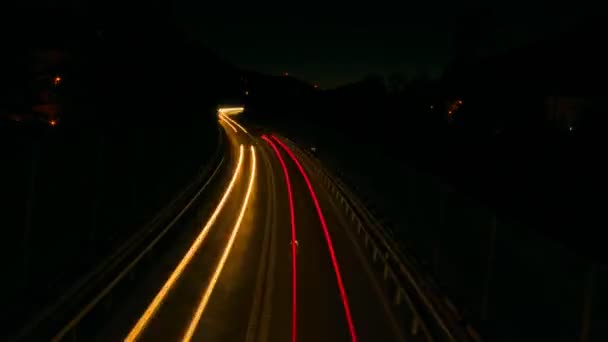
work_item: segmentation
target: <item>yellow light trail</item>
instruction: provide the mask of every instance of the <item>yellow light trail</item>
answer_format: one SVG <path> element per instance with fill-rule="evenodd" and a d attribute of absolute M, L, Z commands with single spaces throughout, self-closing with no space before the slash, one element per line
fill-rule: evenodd
<path fill-rule="evenodd" d="M 221 116 L 220 117 L 220 121 L 224 122 L 225 123 L 236 133 L 237 133 L 237 131 L 236 127 L 226 120 Z"/>
<path fill-rule="evenodd" d="M 189 342 L 191 339 L 198 325 L 219 277 L 229 254 L 241 224 L 252 190 L 256 172 L 256 160 L 254 147 L 250 146 L 252 161 L 252 166 L 248 189 L 244 201 L 228 242 L 224 249 L 222 256 L 208 285 L 197 308 L 186 332 L 181 342 Z"/>
<path fill-rule="evenodd" d="M 145 311 L 136 324 L 132 329 L 124 341 L 136 341 L 158 309 L 171 288 L 180 276 L 183 271 L 203 242 L 207 235 L 210 228 L 217 218 L 227 199 L 233 188 L 238 175 L 242 167 L 244 150 L 243 145 L 240 145 L 240 153 L 237 166 L 232 178 L 220 201 L 215 210 L 189 249 L 166 282 Z"/>
<path fill-rule="evenodd" d="M 230 115 L 235 115 L 239 114 L 244 111 L 244 107 L 226 107 L 222 108 L 219 108 L 218 111 L 219 112 L 223 114 Z"/>
<path fill-rule="evenodd" d="M 235 121 L 224 114 L 219 114 L 223 117 L 221 118 L 228 120 L 233 124 L 237 126 L 246 133 L 248 133 L 246 129 Z"/>

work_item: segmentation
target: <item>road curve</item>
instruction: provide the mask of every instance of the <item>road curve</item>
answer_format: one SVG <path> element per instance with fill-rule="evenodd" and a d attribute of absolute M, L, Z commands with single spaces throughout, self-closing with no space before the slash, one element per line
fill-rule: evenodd
<path fill-rule="evenodd" d="M 261 137 L 253 135 L 238 121 L 238 117 L 221 113 L 218 121 L 222 126 L 230 146 L 227 167 L 214 188 L 214 195 L 196 206 L 179 224 L 180 234 L 153 260 L 147 260 L 149 267 L 135 275 L 134 285 L 122 296 L 118 305 L 113 305 L 110 319 L 101 320 L 87 329 L 86 340 L 107 341 L 330 341 L 403 341 L 401 326 L 391 314 L 390 304 L 384 297 L 365 254 L 354 235 L 352 224 L 315 171 L 315 164 L 293 152 L 297 147 L 271 135 Z"/>

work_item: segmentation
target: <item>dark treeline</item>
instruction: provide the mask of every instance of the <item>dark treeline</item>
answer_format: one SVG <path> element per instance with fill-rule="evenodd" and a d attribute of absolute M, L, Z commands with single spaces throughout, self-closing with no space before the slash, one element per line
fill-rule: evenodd
<path fill-rule="evenodd" d="M 596 27 L 586 27 L 551 40 L 543 41 L 495 56 L 454 60 L 440 79 L 430 79 L 423 73 L 409 77 L 397 73 L 386 77 L 371 76 L 360 82 L 333 90 L 317 91 L 310 86 L 294 85 L 296 81 L 286 77 L 267 78 L 259 90 L 252 86 L 248 109 L 253 117 L 260 120 L 291 122 L 316 122 L 315 131 L 330 130 L 336 142 L 357 142 L 370 153 L 385 152 L 395 160 L 413 166 L 437 177 L 509 216 L 531 222 L 538 229 L 597 257 L 604 250 L 600 242 L 591 250 L 587 244 L 599 235 L 590 223 L 600 212 L 591 196 L 601 179 L 601 148 L 605 142 L 606 96 L 600 92 L 607 77 L 606 56 Z M 589 229 L 588 234 L 571 235 L 571 227 Z"/>

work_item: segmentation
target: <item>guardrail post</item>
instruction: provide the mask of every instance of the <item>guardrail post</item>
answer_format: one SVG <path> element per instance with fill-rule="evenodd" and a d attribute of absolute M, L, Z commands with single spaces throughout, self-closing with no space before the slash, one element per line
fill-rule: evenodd
<path fill-rule="evenodd" d="M 402 296 L 402 289 L 399 287 L 398 287 L 396 292 L 395 301 L 395 305 L 399 305 L 401 304 Z"/>
<path fill-rule="evenodd" d="M 386 280 L 388 278 L 389 270 L 389 266 L 387 261 L 385 260 L 383 275 L 383 279 Z"/>
<path fill-rule="evenodd" d="M 414 336 L 416 336 L 418 332 L 419 324 L 419 319 L 417 315 L 414 315 L 413 319 L 412 320 L 411 334 Z"/>
<path fill-rule="evenodd" d="M 579 342 L 585 342 L 589 341 L 589 337 L 591 329 L 591 322 L 593 305 L 593 292 L 594 272 L 595 266 L 592 264 L 588 269 L 586 273 L 584 281 L 583 296 L 583 301 L 581 325 L 580 333 Z"/>
<path fill-rule="evenodd" d="M 110 311 L 112 307 L 112 294 L 110 293 L 109 292 L 105 299 L 103 304 L 104 308 L 106 311 Z"/>
<path fill-rule="evenodd" d="M 71 335 L 71 339 L 73 342 L 77 342 L 78 341 L 77 330 L 77 326 L 74 326 L 71 331 L 70 337 Z"/>
<path fill-rule="evenodd" d="M 490 235 L 488 243 L 489 244 L 489 248 L 485 274 L 482 292 L 482 297 L 481 316 L 482 320 L 486 320 L 488 316 L 489 304 L 490 290 L 490 286 L 492 281 L 495 255 L 497 231 L 497 227 L 498 223 L 495 214 L 492 218 L 490 229 Z"/>
<path fill-rule="evenodd" d="M 377 247 L 375 245 L 374 247 L 372 256 L 372 260 L 375 262 L 376 262 L 378 251 Z"/>

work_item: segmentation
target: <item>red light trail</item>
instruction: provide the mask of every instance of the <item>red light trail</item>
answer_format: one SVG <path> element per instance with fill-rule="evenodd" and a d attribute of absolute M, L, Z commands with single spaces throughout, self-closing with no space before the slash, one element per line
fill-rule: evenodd
<path fill-rule="evenodd" d="M 348 301 L 335 253 L 327 225 L 318 200 L 311 183 L 304 169 L 301 164 L 289 148 L 275 136 L 270 137 L 283 148 L 294 162 L 304 179 L 307 185 L 317 211 L 318 216 L 322 226 L 332 263 L 336 276 L 340 294 L 344 308 L 347 322 L 352 342 L 356 342 L 357 340 Z"/>
<path fill-rule="evenodd" d="M 291 221 L 291 238 L 292 260 L 292 342 L 296 342 L 296 330 L 297 326 L 296 313 L 297 312 L 296 307 L 297 287 L 296 276 L 296 236 L 295 213 L 291 183 L 286 165 L 278 149 L 274 143 L 264 135 L 262 137 L 271 147 L 274 151 L 282 167 L 286 182 L 289 200 L 290 215 Z"/>

